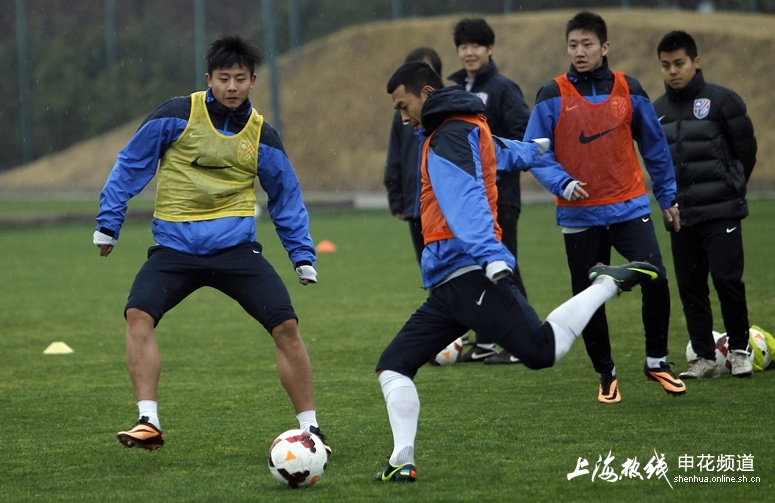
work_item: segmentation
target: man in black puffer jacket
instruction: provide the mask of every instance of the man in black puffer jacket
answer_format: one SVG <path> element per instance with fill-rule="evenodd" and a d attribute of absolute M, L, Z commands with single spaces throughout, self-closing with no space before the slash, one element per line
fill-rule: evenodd
<path fill-rule="evenodd" d="M 742 280 L 744 261 L 741 220 L 748 216 L 746 187 L 756 161 L 757 146 L 753 126 L 741 97 L 730 89 L 704 81 L 696 44 L 688 32 L 674 31 L 664 36 L 657 48 L 666 92 L 653 103 L 667 138 L 673 160 L 678 191 L 677 200 L 681 217 L 681 230 L 670 234 L 676 277 L 692 347 L 697 356 L 680 378 L 718 377 L 720 370 L 715 360 L 712 312 L 709 299 L 708 273 L 718 294 L 724 326 L 727 333 L 732 376 L 745 377 L 752 375 L 752 367 L 747 350 L 749 325 L 744 284 Z"/>

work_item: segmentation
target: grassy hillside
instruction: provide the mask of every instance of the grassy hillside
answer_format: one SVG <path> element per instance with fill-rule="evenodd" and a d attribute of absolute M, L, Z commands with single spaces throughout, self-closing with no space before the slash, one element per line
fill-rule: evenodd
<path fill-rule="evenodd" d="M 423 44 L 437 48 L 443 60 L 445 77 L 459 68 L 451 33 L 459 15 L 434 18 L 375 23 L 349 28 L 284 55 L 279 62 L 284 143 L 306 191 L 380 191 L 392 105 L 385 91 L 385 82 L 410 49 Z M 612 47 L 608 57 L 613 67 L 638 78 L 653 100 L 664 91 L 654 48 L 663 34 L 672 29 L 684 29 L 696 36 L 706 78 L 736 90 L 746 101 L 759 138 L 759 163 L 751 180 L 752 190 L 775 187 L 774 145 L 764 141 L 775 132 L 775 109 L 770 90 L 771 63 L 762 56 L 769 53 L 775 24 L 774 16 L 719 13 L 714 14 L 632 9 L 599 10 L 608 22 Z M 568 68 L 564 44 L 564 25 L 575 11 L 550 11 L 487 17 L 496 32 L 495 60 L 503 74 L 518 82 L 531 106 L 540 85 Z M 36 190 L 99 190 L 119 151 L 137 126 L 138 120 L 91 140 L 0 176 L 0 193 Z M 251 98 L 256 108 L 272 123 L 267 67 L 260 69 L 258 82 Z M 525 176 L 526 189 L 542 190 L 531 176 Z"/>

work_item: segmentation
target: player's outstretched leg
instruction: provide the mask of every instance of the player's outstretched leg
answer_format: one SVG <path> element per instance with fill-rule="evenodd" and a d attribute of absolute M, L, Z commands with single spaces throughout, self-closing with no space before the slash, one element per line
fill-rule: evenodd
<path fill-rule="evenodd" d="M 659 279 L 663 275 L 658 268 L 646 262 L 634 262 L 621 266 L 611 266 L 599 264 L 591 268 L 589 274 L 591 285 L 555 309 L 547 316 L 546 321 L 552 328 L 555 340 L 555 363 L 561 359 L 568 351 L 575 340 L 580 335 L 592 316 L 603 304 L 623 291 L 630 290 L 634 285 L 648 281 Z"/>
<path fill-rule="evenodd" d="M 589 272 L 589 278 L 591 283 L 600 276 L 607 276 L 612 278 L 621 292 L 626 291 L 630 291 L 634 286 L 644 282 L 658 279 L 662 276 L 662 272 L 655 266 L 647 262 L 636 261 L 620 266 L 615 266 L 599 264 L 592 267 Z"/>

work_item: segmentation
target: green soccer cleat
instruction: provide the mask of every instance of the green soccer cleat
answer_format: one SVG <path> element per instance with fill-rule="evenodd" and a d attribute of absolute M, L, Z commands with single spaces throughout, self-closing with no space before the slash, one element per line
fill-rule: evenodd
<path fill-rule="evenodd" d="M 630 291 L 635 285 L 661 278 L 662 274 L 658 268 L 647 262 L 642 262 L 636 261 L 620 266 L 614 266 L 599 264 L 592 267 L 589 271 L 589 279 L 591 283 L 600 276 L 607 276 L 612 278 L 621 292 L 626 291 Z"/>
<path fill-rule="evenodd" d="M 411 483 L 416 482 L 417 472 L 415 466 L 409 463 L 401 465 L 397 467 L 394 466 L 388 462 L 383 471 L 378 472 L 375 476 L 376 481 L 388 482 Z"/>

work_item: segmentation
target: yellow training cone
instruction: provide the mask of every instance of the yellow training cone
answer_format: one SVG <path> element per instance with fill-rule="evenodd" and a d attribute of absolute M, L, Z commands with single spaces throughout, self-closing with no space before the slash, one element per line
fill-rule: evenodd
<path fill-rule="evenodd" d="M 43 354 L 53 355 L 60 354 L 69 354 L 74 352 L 74 350 L 64 342 L 53 342 L 44 350 Z"/>

